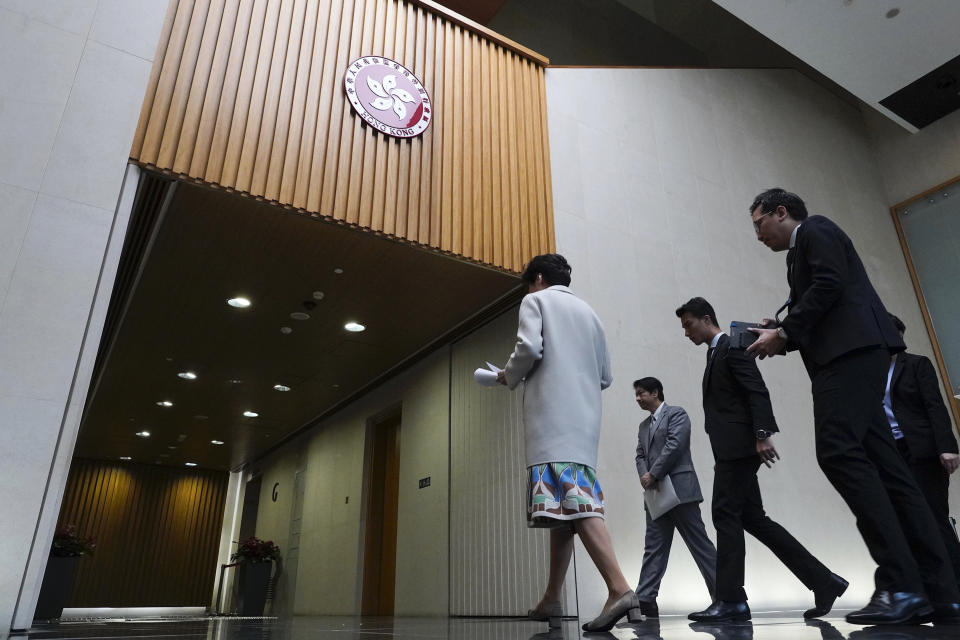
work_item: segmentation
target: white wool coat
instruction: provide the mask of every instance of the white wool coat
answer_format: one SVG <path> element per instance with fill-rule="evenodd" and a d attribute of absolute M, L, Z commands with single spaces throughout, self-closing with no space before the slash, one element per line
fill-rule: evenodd
<path fill-rule="evenodd" d="M 525 433 L 526 466 L 550 462 L 575 462 L 596 468 L 601 420 L 601 391 L 610 386 L 612 379 L 609 355 L 602 324 L 592 308 L 573 294 L 569 287 L 557 285 L 525 296 L 520 306 L 517 344 L 504 369 L 507 385 L 512 390 L 524 381 L 523 414 Z"/>

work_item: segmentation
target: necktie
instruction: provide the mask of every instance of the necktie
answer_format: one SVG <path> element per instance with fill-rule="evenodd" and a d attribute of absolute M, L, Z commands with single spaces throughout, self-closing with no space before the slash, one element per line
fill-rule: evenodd
<path fill-rule="evenodd" d="M 793 277 L 795 257 L 796 248 L 794 247 L 789 249 L 786 260 L 787 261 L 788 275 L 788 283 L 792 290 L 793 286 Z"/>
<path fill-rule="evenodd" d="M 707 355 L 707 359 L 706 359 L 708 366 L 712 358 L 712 357 L 716 349 L 717 348 L 712 346 L 708 348 Z"/>

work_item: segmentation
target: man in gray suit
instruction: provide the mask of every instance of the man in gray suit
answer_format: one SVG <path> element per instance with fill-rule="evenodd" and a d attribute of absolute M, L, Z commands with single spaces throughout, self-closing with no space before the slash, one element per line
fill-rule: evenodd
<path fill-rule="evenodd" d="M 669 475 L 680 504 L 654 520 L 645 505 L 646 521 L 645 548 L 638 585 L 636 591 L 642 613 L 649 618 L 659 616 L 656 599 L 661 581 L 665 573 L 675 530 L 679 531 L 703 576 L 712 601 L 716 597 L 716 548 L 707 536 L 699 505 L 703 499 L 690 452 L 691 422 L 684 409 L 665 404 L 662 383 L 655 378 L 646 377 L 633 382 L 637 404 L 651 414 L 639 425 L 638 442 L 635 461 L 641 484 L 646 489 L 653 487 L 665 477 Z"/>

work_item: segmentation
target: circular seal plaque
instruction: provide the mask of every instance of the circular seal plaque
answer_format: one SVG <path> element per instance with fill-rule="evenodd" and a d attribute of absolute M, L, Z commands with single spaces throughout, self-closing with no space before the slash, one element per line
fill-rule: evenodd
<path fill-rule="evenodd" d="M 425 88 L 418 78 L 404 66 L 390 59 L 376 56 L 365 56 L 352 61 L 344 75 L 344 85 L 347 96 L 355 112 L 371 126 L 388 135 L 401 138 L 414 137 L 424 132 L 432 120 L 432 104 Z"/>

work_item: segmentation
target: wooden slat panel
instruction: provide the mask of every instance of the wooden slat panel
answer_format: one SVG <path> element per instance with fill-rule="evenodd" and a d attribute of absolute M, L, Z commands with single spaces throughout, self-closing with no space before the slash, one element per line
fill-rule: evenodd
<path fill-rule="evenodd" d="M 117 464 L 98 460 L 74 459 L 66 487 L 58 527 L 74 523 L 82 535 L 96 537 L 97 549 L 94 555 L 81 560 L 68 605 L 74 607 L 208 606 L 216 571 L 222 513 L 226 497 L 228 474 L 222 472 L 180 469 L 138 464 Z"/>
<path fill-rule="evenodd" d="M 546 118 L 543 58 L 427 1 L 405 0 L 172 0 L 131 153 L 132 159 L 147 167 L 270 200 L 312 215 L 323 216 L 509 271 L 519 271 L 531 255 L 553 250 L 552 208 Z M 431 95 L 433 123 L 421 137 L 403 141 L 382 135 L 353 114 L 341 85 L 347 63 L 362 55 L 392 57 L 418 75 Z"/>

